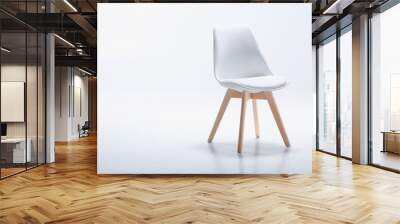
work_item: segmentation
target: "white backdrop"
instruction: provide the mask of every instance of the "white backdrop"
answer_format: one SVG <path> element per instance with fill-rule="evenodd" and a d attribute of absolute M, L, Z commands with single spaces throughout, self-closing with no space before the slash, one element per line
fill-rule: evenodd
<path fill-rule="evenodd" d="M 311 65 L 311 4 L 160 4 L 99 4 L 98 11 L 98 173 L 104 174 L 199 173 L 211 174 L 224 173 L 311 173 L 311 150 L 313 146 L 313 98 L 314 84 Z M 233 99 L 227 110 L 212 144 L 208 144 L 207 140 L 225 91 L 215 80 L 212 71 L 212 27 L 241 25 L 250 27 L 267 62 L 274 74 L 287 76 L 289 85 L 285 88 L 274 93 L 292 145 L 288 150 L 284 145 L 266 102 L 262 101 L 258 104 L 261 130 L 260 140 L 255 138 L 252 114 L 250 104 L 246 119 L 245 139 L 242 155 L 238 155 L 236 149 L 240 111 L 240 102 Z"/>

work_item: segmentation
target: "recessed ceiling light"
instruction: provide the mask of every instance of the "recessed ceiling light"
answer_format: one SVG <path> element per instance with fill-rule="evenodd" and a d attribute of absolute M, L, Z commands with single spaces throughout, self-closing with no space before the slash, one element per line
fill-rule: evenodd
<path fill-rule="evenodd" d="M 63 42 L 73 48 L 75 48 L 75 45 L 65 39 L 60 36 L 56 34 L 53 35 Z"/>
<path fill-rule="evenodd" d="M 64 3 L 68 5 L 74 12 L 78 12 L 78 11 L 68 0 L 64 0 Z"/>
<path fill-rule="evenodd" d="M 78 71 L 79 70 L 84 73 L 90 76 L 91 76 L 93 75 L 89 72 L 85 70 L 78 67 Z"/>

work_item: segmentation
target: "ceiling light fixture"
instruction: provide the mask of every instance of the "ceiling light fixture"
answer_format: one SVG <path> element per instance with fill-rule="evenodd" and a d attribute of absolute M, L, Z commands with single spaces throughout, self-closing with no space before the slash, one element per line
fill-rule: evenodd
<path fill-rule="evenodd" d="M 65 39 L 60 36 L 56 34 L 53 35 L 58 38 L 58 39 L 62 41 L 66 44 L 73 48 L 75 48 L 75 45 Z"/>
<path fill-rule="evenodd" d="M 68 5 L 74 12 L 78 12 L 78 11 L 68 0 L 64 0 L 64 3 Z"/>
<path fill-rule="evenodd" d="M 324 11 L 322 14 L 342 14 L 344 9 L 354 2 L 354 0 L 337 0 L 326 9 Z"/>
<path fill-rule="evenodd" d="M 79 70 L 84 73 L 90 76 L 94 75 L 93 74 L 85 70 L 78 67 L 78 71 Z"/>
<path fill-rule="evenodd" d="M 1 51 L 3 51 L 7 53 L 10 53 L 12 51 L 4 47 L 1 47 L 1 49 L 0 47 Z"/>
<path fill-rule="evenodd" d="M 330 13 L 330 11 L 336 7 L 337 7 L 337 5 L 340 1 L 341 0 L 337 0 L 326 9 L 324 11 L 322 14 L 326 14 Z"/>
<path fill-rule="evenodd" d="M 85 54 L 83 50 L 84 49 L 78 48 L 77 47 L 76 51 L 78 55 L 84 55 Z"/>

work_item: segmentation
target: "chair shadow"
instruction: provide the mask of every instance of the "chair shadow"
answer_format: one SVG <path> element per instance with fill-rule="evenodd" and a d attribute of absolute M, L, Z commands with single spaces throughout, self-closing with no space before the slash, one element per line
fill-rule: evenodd
<path fill-rule="evenodd" d="M 226 157 L 249 157 L 266 156 L 270 156 L 286 154 L 290 152 L 291 148 L 286 147 L 282 142 L 282 144 L 267 142 L 262 142 L 257 139 L 255 140 L 251 140 L 245 141 L 241 154 L 237 153 L 237 145 L 231 141 L 230 143 L 222 142 L 205 143 L 208 150 L 213 154 L 217 156 Z M 204 144 L 198 147 L 204 150 Z"/>

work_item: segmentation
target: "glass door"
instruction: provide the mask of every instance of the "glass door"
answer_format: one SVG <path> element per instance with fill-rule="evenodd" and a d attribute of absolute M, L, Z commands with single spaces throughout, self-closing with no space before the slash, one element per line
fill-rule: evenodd
<path fill-rule="evenodd" d="M 337 75 L 336 64 L 337 56 L 336 51 L 336 37 L 334 36 L 318 46 L 317 50 L 318 76 L 318 101 L 317 105 L 318 109 L 318 132 L 317 136 L 318 146 L 318 150 L 324 151 L 329 153 L 336 154 L 336 132 L 337 128 L 336 121 L 336 100 L 337 102 L 336 93 L 337 93 L 336 82 Z"/>

